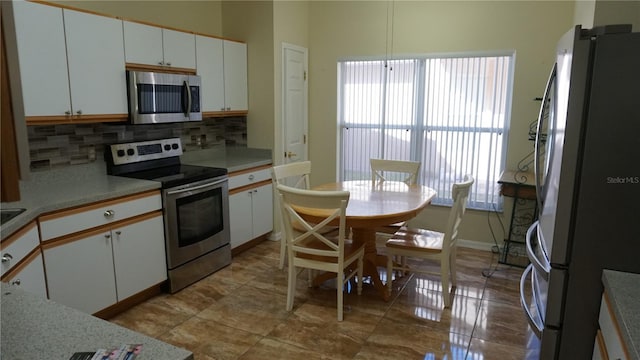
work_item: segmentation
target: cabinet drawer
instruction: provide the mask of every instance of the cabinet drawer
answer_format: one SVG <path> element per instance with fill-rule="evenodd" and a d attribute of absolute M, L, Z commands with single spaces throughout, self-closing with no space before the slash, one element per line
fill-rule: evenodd
<path fill-rule="evenodd" d="M 135 216 L 158 210 L 162 208 L 162 202 L 159 190 L 137 194 L 132 196 L 102 202 L 41 216 L 39 220 L 42 241 L 46 241 L 51 239 L 96 227 L 108 224 Z"/>
<path fill-rule="evenodd" d="M 252 169 L 231 174 L 229 178 L 229 190 L 249 185 L 263 181 L 271 179 L 271 164 L 266 166 Z"/>
<path fill-rule="evenodd" d="M 1 268 L 1 275 L 12 268 L 32 251 L 39 246 L 39 238 L 36 223 L 32 222 L 3 241 L 1 245 L 2 249 L 0 252 L 2 257 Z"/>

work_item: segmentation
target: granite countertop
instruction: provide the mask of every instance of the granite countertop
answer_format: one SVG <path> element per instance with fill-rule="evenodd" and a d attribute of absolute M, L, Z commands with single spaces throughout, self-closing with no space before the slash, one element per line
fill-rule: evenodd
<path fill-rule="evenodd" d="M 640 274 L 635 274 L 609 270 L 604 269 L 602 278 L 605 291 L 609 297 L 614 313 L 617 322 L 630 356 L 632 360 L 640 360 L 640 300 Z"/>
<path fill-rule="evenodd" d="M 20 188 L 21 200 L 14 202 L 1 202 L 1 209 L 20 208 L 26 209 L 23 213 L 3 224 L 0 228 L 1 239 L 3 239 L 44 213 L 132 194 L 149 190 L 160 189 L 160 182 L 143 180 L 107 175 L 104 161 L 99 160 L 90 164 L 76 165 L 48 171 L 31 173 L 31 179 L 20 182 Z M 182 163 L 195 165 L 226 168 L 230 173 L 253 167 L 272 164 L 271 150 L 244 148 L 232 148 L 221 152 L 213 150 L 202 150 L 185 152 L 181 158 Z"/>
<path fill-rule="evenodd" d="M 1 324 L 0 357 L 4 359 L 68 359 L 76 352 L 89 352 L 101 349 L 117 348 L 125 344 L 142 344 L 142 350 L 136 359 L 173 360 L 189 360 L 194 358 L 191 352 L 160 341 L 136 332 L 24 291 L 18 287 L 2 283 L 0 297 Z"/>

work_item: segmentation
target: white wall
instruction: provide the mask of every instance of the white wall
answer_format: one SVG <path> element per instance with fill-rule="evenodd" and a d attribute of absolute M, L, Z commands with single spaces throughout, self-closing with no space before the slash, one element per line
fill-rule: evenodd
<path fill-rule="evenodd" d="M 514 91 L 507 160 L 507 167 L 514 170 L 519 160 L 533 150 L 533 144 L 527 138 L 530 123 L 536 120 L 540 103 L 532 99 L 541 96 L 554 58 L 556 42 L 573 24 L 574 2 L 565 1 L 394 1 L 393 54 L 417 54 L 495 50 L 516 50 Z M 337 60 L 348 57 L 385 55 L 387 39 L 385 34 L 388 2 L 380 1 L 312 1 L 310 7 L 310 69 L 309 73 L 310 113 L 310 158 L 314 165 L 311 183 L 316 184 L 335 181 L 337 144 L 336 96 Z M 471 211 L 465 220 L 461 235 L 462 239 L 472 239 L 492 244 L 493 238 L 487 224 L 487 213 Z M 448 208 L 429 207 L 416 221 L 422 226 L 435 226 L 447 216 Z M 500 231 L 496 234 L 499 243 L 504 236 Z M 492 217 L 492 223 L 499 228 L 496 218 Z"/>

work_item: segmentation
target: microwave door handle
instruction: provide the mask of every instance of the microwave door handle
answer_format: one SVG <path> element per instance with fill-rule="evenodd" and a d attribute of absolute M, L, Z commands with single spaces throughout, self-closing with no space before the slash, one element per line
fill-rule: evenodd
<path fill-rule="evenodd" d="M 189 117 L 190 111 L 191 113 L 192 100 L 190 88 L 188 81 L 184 80 L 186 81 L 183 81 L 183 94 L 186 94 L 186 98 L 187 102 L 186 107 L 184 103 L 183 101 L 183 111 L 185 118 Z"/>

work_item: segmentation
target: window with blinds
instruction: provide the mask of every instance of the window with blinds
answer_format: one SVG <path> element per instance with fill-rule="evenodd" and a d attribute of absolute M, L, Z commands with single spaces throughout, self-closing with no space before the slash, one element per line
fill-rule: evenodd
<path fill-rule="evenodd" d="M 502 209 L 502 204 L 496 183 L 504 168 L 507 139 L 506 132 L 510 115 L 514 54 L 503 54 L 429 57 L 393 60 L 347 60 L 338 62 L 338 117 L 340 132 L 340 148 L 338 159 L 340 180 L 371 179 L 369 158 L 422 161 L 418 182 L 435 189 L 438 195 L 433 204 L 451 205 L 451 185 L 470 173 L 475 179 L 468 206 L 477 209 Z"/>

